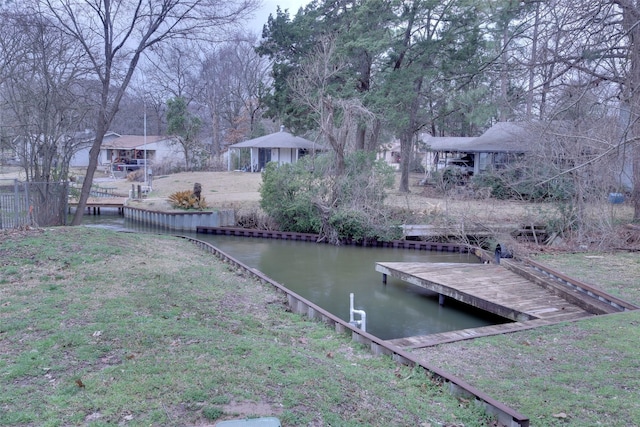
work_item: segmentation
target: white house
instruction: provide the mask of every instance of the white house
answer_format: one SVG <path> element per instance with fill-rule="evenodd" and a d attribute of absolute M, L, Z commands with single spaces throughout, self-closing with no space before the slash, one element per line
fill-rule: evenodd
<path fill-rule="evenodd" d="M 184 153 L 180 145 L 176 142 L 174 137 L 153 135 L 152 136 L 132 135 L 116 135 L 116 136 L 103 142 L 100 152 L 99 160 L 101 164 L 117 163 L 123 160 L 142 159 L 146 159 L 153 164 L 176 164 L 185 162 Z"/>
<path fill-rule="evenodd" d="M 183 150 L 173 137 L 152 135 L 120 135 L 113 132 L 109 132 L 104 136 L 98 159 L 98 165 L 105 167 L 123 160 L 144 159 L 146 158 L 150 164 L 175 164 L 184 163 L 185 159 Z M 89 154 L 90 144 L 80 150 L 72 157 L 71 166 L 86 167 L 89 163 Z"/>
<path fill-rule="evenodd" d="M 326 150 L 324 146 L 301 137 L 295 136 L 281 128 L 281 131 L 253 139 L 245 141 L 229 146 L 230 151 L 236 153 L 238 158 L 240 158 L 240 150 L 247 149 L 251 152 L 247 164 L 239 164 L 237 168 L 249 171 L 260 171 L 268 162 L 276 162 L 279 164 L 290 163 L 294 163 L 300 158 L 308 154 Z M 232 156 L 228 156 L 228 170 L 232 170 L 231 159 Z"/>
<path fill-rule="evenodd" d="M 86 131 L 77 133 L 74 137 L 78 142 L 76 150 L 71 158 L 70 163 L 70 167 L 87 167 L 89 163 L 89 152 L 94 140 L 94 133 L 88 130 Z M 103 139 L 103 144 L 111 140 L 120 136 L 113 132 L 108 132 Z M 98 165 L 103 165 L 104 163 L 100 158 Z"/>

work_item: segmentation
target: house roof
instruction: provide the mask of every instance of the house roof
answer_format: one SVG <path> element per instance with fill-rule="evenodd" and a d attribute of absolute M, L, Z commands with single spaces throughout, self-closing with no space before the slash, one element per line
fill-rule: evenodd
<path fill-rule="evenodd" d="M 476 139 L 476 137 L 427 137 L 424 142 L 428 145 L 430 150 L 435 151 L 466 151 L 467 147 L 469 146 L 470 142 Z"/>
<path fill-rule="evenodd" d="M 536 137 L 534 129 L 529 129 L 527 123 L 517 122 L 498 122 L 486 131 L 480 136 L 474 139 L 469 144 L 467 151 L 472 152 L 516 152 L 523 153 L 532 150 L 532 140 Z"/>
<path fill-rule="evenodd" d="M 230 148 L 281 148 L 300 149 L 321 150 L 325 149 L 323 145 L 306 139 L 301 137 L 295 136 L 285 131 L 281 130 L 281 131 L 238 143 L 231 145 Z"/>
<path fill-rule="evenodd" d="M 112 149 L 137 149 L 141 147 L 144 147 L 145 143 L 148 144 L 159 142 L 171 139 L 171 137 L 154 135 L 150 136 L 136 135 L 119 135 L 119 136 L 111 140 L 103 142 L 102 147 Z"/>
<path fill-rule="evenodd" d="M 533 150 L 543 136 L 544 132 L 550 132 L 552 129 L 557 131 L 564 124 L 560 122 L 554 122 L 551 126 L 549 123 L 519 122 L 498 122 L 478 137 L 431 137 L 426 139 L 425 143 L 429 145 L 431 150 L 436 151 L 453 151 L 474 153 L 475 152 L 500 152 L 523 153 Z"/>

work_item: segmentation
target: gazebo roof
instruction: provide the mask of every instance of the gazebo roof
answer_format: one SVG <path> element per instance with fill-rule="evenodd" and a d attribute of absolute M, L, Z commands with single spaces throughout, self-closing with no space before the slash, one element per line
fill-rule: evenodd
<path fill-rule="evenodd" d="M 323 145 L 314 142 L 301 137 L 295 136 L 283 130 L 281 131 L 238 143 L 231 145 L 230 148 L 281 148 L 300 149 L 321 150 L 325 149 Z"/>

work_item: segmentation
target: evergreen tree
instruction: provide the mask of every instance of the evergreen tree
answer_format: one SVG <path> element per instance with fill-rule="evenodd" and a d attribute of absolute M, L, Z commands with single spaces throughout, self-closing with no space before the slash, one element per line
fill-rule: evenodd
<path fill-rule="evenodd" d="M 185 157 L 185 165 L 188 171 L 192 168 L 196 157 L 195 156 L 199 151 L 199 143 L 197 136 L 202 124 L 201 119 L 188 111 L 186 100 L 182 97 L 171 98 L 167 103 L 167 131 L 169 135 L 176 137 L 183 150 Z"/>

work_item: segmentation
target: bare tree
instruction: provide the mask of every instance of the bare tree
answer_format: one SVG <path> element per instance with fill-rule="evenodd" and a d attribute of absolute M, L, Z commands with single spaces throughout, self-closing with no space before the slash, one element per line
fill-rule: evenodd
<path fill-rule="evenodd" d="M 144 84 L 150 84 L 154 91 L 164 95 L 165 101 L 170 98 L 184 98 L 189 104 L 199 91 L 199 87 L 197 71 L 200 61 L 199 54 L 200 48 L 197 42 L 192 40 L 172 39 L 150 52 L 145 52 L 146 61 L 143 67 L 144 79 Z"/>
<path fill-rule="evenodd" d="M 3 112 L 4 120 L 12 136 L 12 148 L 18 155 L 27 180 L 31 182 L 31 194 L 37 223 L 41 225 L 59 225 L 64 223 L 67 193 L 64 186 L 67 178 L 71 158 L 91 136 L 80 131 L 88 107 L 84 102 L 82 83 L 87 71 L 83 66 L 83 53 L 69 36 L 52 27 L 38 15 L 25 14 L 15 10 L 4 14 L 0 51 L 11 59 L 11 66 L 2 67 L 5 84 L 0 94 L 7 107 Z"/>
<path fill-rule="evenodd" d="M 72 224 L 80 224 L 96 168 L 102 140 L 109 127 L 144 52 L 173 38 L 189 38 L 212 39 L 227 27 L 236 24 L 255 10 L 258 3 L 254 0 L 160 0 L 151 2 L 140 0 L 98 0 L 94 1 L 56 0 L 31 0 L 35 3 L 33 8 L 74 38 L 84 51 L 94 76 L 100 83 L 95 130 L 95 139 L 91 148 L 89 163 L 78 206 Z"/>
<path fill-rule="evenodd" d="M 600 105 L 614 106 L 618 113 L 619 121 L 618 132 L 610 132 L 608 144 L 613 144 L 608 150 L 616 150 L 631 160 L 627 163 L 633 166 L 626 169 L 631 176 L 632 196 L 634 207 L 634 220 L 640 220 L 640 127 L 640 24 L 640 4 L 633 0 L 586 1 L 580 0 L 555 0 L 552 5 L 543 5 L 549 11 L 553 10 L 553 30 L 549 30 L 546 39 L 553 41 L 553 49 L 548 49 L 546 57 L 538 56 L 535 60 L 535 66 L 545 67 L 549 71 L 540 86 L 544 97 L 553 93 L 551 88 L 554 84 L 556 96 L 566 94 L 568 89 L 573 90 L 575 101 L 579 100 L 593 88 L 599 87 L 601 96 Z M 555 118 L 565 113 L 568 103 L 562 102 L 548 112 L 547 117 Z M 579 89 L 582 95 L 576 95 Z"/>
<path fill-rule="evenodd" d="M 28 180 L 48 181 L 54 173 L 64 179 L 68 163 L 63 161 L 74 153 L 72 133 L 79 129 L 86 110 L 81 93 L 80 82 L 86 72 L 82 66 L 82 51 L 77 48 L 71 39 L 64 34 L 54 30 L 37 16 L 19 14 L 5 15 L 3 30 L 11 27 L 13 34 L 3 34 L 3 40 L 16 35 L 13 53 L 2 49 L 3 53 L 18 55 L 19 61 L 15 56 L 11 59 L 13 63 L 4 76 L 6 84 L 2 94 L 11 115 L 13 134 L 22 142 L 21 151 L 24 169 Z M 58 160 L 62 161 L 57 167 Z"/>
<path fill-rule="evenodd" d="M 212 153 L 215 157 L 220 153 L 223 143 L 232 144 L 244 140 L 248 137 L 257 136 L 257 126 L 261 118 L 262 100 L 269 80 L 267 62 L 255 52 L 256 37 L 250 34 L 246 37 L 238 34 L 231 41 L 216 49 L 206 52 L 202 61 L 200 74 L 203 87 L 198 98 L 199 102 L 206 106 L 212 123 Z"/>
<path fill-rule="evenodd" d="M 296 74 L 290 84 L 298 102 L 312 111 L 322 137 L 333 150 L 336 157 L 336 174 L 341 175 L 345 168 L 345 155 L 350 148 L 355 150 L 355 140 L 358 127 L 366 123 L 370 125 L 375 120 L 375 115 L 361 104 L 360 98 L 341 98 L 332 96 L 331 86 L 335 78 L 339 76 L 345 65 L 337 55 L 334 41 L 330 38 L 326 38 L 319 43 L 314 52 L 307 60 Z"/>

